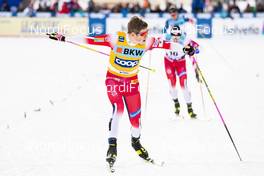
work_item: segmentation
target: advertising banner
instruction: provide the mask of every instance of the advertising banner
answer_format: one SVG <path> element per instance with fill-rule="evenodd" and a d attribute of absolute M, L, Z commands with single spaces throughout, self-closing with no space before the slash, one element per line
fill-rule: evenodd
<path fill-rule="evenodd" d="M 159 37 L 163 35 L 163 30 L 165 26 L 165 21 L 166 23 L 167 18 L 144 18 L 144 20 L 148 23 L 148 27 L 150 30 L 150 35 L 155 37 Z M 130 18 L 113 18 L 109 17 L 111 18 L 107 18 L 106 23 L 107 28 L 106 29 L 107 33 L 114 33 L 118 31 L 127 31 L 127 23 L 128 23 Z M 195 26 L 191 24 L 187 24 L 187 22 L 185 25 L 181 26 L 183 31 L 187 32 L 192 37 L 196 36 L 196 33 Z"/>
<path fill-rule="evenodd" d="M 0 36 L 27 37 L 40 37 L 46 34 L 46 33 L 57 32 L 62 33 L 68 36 L 79 35 L 84 34 L 82 35 L 86 35 L 88 32 L 87 18 L 28 18 L 24 17 L 19 18 L 11 17 L 2 17 L 4 18 L 0 18 Z"/>
<path fill-rule="evenodd" d="M 128 23 L 130 18 L 108 18 L 106 23 L 107 25 L 107 33 L 114 33 L 118 31 L 127 31 L 127 23 Z M 154 19 L 146 18 L 145 20 L 147 21 L 149 26 L 150 32 L 152 34 L 162 34 L 163 29 L 165 25 L 165 19 L 161 18 Z"/>
<path fill-rule="evenodd" d="M 262 35 L 263 31 L 263 27 L 264 19 L 262 18 L 241 18 L 237 19 L 213 19 L 213 29 L 214 37 L 231 37 L 235 36 L 239 37 L 244 36 L 258 36 Z"/>
<path fill-rule="evenodd" d="M 198 14 L 197 19 L 197 24 L 196 28 L 197 32 L 197 37 L 200 38 L 212 38 L 212 19 L 210 14 L 203 14 L 203 16 L 201 15 L 199 16 Z"/>
<path fill-rule="evenodd" d="M 104 14 L 90 14 L 89 17 L 89 36 L 93 37 L 93 36 L 105 34 L 106 32 L 106 15 Z"/>
<path fill-rule="evenodd" d="M 212 38 L 212 21 L 211 17 L 210 19 L 202 19 L 198 18 L 197 21 L 197 38 Z"/>

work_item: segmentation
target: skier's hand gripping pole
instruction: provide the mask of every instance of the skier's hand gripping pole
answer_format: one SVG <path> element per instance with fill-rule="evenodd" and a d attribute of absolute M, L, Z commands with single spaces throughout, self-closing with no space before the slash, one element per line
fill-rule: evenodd
<path fill-rule="evenodd" d="M 61 41 L 65 42 L 66 37 L 63 35 L 56 32 L 52 33 L 49 34 L 48 32 L 47 35 L 48 35 L 50 39 L 54 40 Z"/>
<path fill-rule="evenodd" d="M 85 49 L 95 52 L 102 54 L 106 56 L 109 56 L 109 54 L 105 53 L 89 47 L 86 45 L 81 44 L 68 40 L 65 39 L 67 38 L 63 35 L 55 32 L 56 33 L 52 33 L 48 34 L 47 32 L 47 36 L 48 35 L 50 39 L 59 41 L 66 42 L 72 44 L 76 46 L 78 46 Z M 140 65 L 140 67 L 149 71 L 153 72 L 157 71 L 155 69 Z"/>

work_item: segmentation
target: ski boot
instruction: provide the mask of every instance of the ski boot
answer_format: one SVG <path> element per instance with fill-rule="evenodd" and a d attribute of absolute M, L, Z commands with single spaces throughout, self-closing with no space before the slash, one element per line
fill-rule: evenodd
<path fill-rule="evenodd" d="M 179 99 L 172 100 L 174 101 L 175 111 L 175 113 L 178 117 L 180 113 L 180 104 L 178 100 Z"/>
<path fill-rule="evenodd" d="M 116 140 L 117 142 L 116 138 L 109 138 L 109 147 L 107 152 L 106 161 L 108 162 L 109 166 L 109 167 L 112 173 L 112 170 L 115 171 L 112 169 L 114 164 L 116 160 L 117 154 L 117 145 Z"/>
<path fill-rule="evenodd" d="M 189 116 L 193 119 L 196 119 L 197 116 L 198 115 L 193 112 L 192 103 L 188 103 L 187 106 Z"/>
<path fill-rule="evenodd" d="M 149 157 L 148 153 L 144 147 L 143 148 L 140 142 L 140 137 L 137 138 L 133 137 L 132 136 L 131 143 L 132 141 L 132 146 L 138 155 L 143 159 L 147 161 L 151 161 L 151 159 Z"/>

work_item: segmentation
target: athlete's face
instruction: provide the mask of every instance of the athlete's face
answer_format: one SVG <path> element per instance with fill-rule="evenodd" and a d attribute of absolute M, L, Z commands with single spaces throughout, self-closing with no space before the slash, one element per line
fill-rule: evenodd
<path fill-rule="evenodd" d="M 180 38 L 180 36 L 172 36 L 173 43 L 174 42 L 179 42 Z"/>
<path fill-rule="evenodd" d="M 176 20 L 178 17 L 178 13 L 177 12 L 174 12 L 170 13 L 170 14 L 173 20 L 174 18 Z"/>
<path fill-rule="evenodd" d="M 137 34 L 135 33 L 131 33 L 129 36 L 132 43 L 136 44 L 140 44 L 142 45 L 146 43 L 147 35 L 148 37 L 148 31 L 150 31 L 146 28 L 142 30 Z"/>
<path fill-rule="evenodd" d="M 181 38 L 181 33 L 176 31 L 176 32 L 173 33 L 173 31 L 171 34 L 173 42 L 179 42 Z"/>

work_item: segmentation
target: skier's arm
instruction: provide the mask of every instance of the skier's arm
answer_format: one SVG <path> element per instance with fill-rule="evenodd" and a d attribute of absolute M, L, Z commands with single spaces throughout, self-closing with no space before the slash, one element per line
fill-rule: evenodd
<path fill-rule="evenodd" d="M 108 34 L 103 34 L 105 35 L 95 36 L 97 37 L 82 37 L 82 42 L 84 38 L 86 43 L 93 45 L 97 45 L 106 46 L 113 48 L 112 36 Z M 64 42 L 66 41 L 67 42 L 66 38 L 63 34 L 55 33 L 57 32 L 53 33 L 47 34 L 49 37 L 51 39 Z"/>
<path fill-rule="evenodd" d="M 192 24 L 194 24 L 194 20 L 191 18 L 185 17 L 183 18 L 184 22 L 184 23 L 188 22 Z"/>
<path fill-rule="evenodd" d="M 169 27 L 169 20 L 166 20 L 165 25 L 162 32 L 163 32 L 163 34 L 167 33 L 167 31 Z"/>
<path fill-rule="evenodd" d="M 169 20 L 168 19 L 165 23 L 165 26 L 163 30 L 163 35 L 165 40 L 169 41 L 171 37 L 168 31 L 171 30 L 168 28 L 170 28 L 169 24 Z"/>
<path fill-rule="evenodd" d="M 184 47 L 183 49 L 184 53 L 190 56 L 194 56 L 192 55 L 197 54 L 199 53 L 199 48 L 198 50 L 199 45 L 198 43 L 190 39 L 186 38 L 184 43 Z"/>
<path fill-rule="evenodd" d="M 198 54 L 199 52 L 199 44 L 196 42 L 192 40 L 190 40 L 186 46 L 185 45 L 184 52 L 185 50 L 190 57 L 195 73 L 195 74 L 197 81 L 201 83 L 203 81 L 201 81 L 197 67 L 195 58 L 194 54 Z"/>
<path fill-rule="evenodd" d="M 149 39 L 148 38 L 146 50 L 151 50 L 156 48 L 163 49 L 170 49 L 171 44 L 170 43 L 170 42 L 163 40 L 165 39 L 159 38 L 155 38 L 153 37 Z"/>
<path fill-rule="evenodd" d="M 93 37 L 87 37 L 85 38 L 87 43 L 91 45 L 95 45 L 106 46 L 112 48 L 113 48 L 114 45 L 112 41 L 114 41 L 111 39 L 113 39 L 112 35 L 108 34 L 103 34 L 105 35 L 101 35 Z"/>

